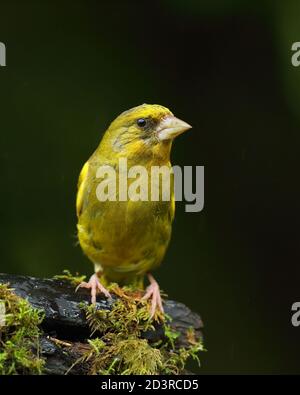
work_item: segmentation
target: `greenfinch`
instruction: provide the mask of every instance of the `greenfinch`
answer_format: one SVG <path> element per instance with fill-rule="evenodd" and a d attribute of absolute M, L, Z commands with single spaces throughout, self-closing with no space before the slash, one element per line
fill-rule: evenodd
<path fill-rule="evenodd" d="M 91 289 L 92 303 L 96 303 L 96 294 L 99 292 L 110 298 L 110 294 L 106 288 L 107 284 L 111 282 L 116 282 L 120 285 L 133 284 L 143 288 L 143 277 L 147 274 L 150 283 L 142 299 L 151 299 L 151 316 L 158 310 L 163 311 L 159 287 L 150 272 L 162 262 L 170 240 L 175 208 L 174 188 L 171 182 L 170 200 L 164 200 L 159 194 L 159 199 L 151 200 L 120 199 L 118 191 L 115 199 L 99 200 L 97 190 L 100 180 L 97 172 L 99 168 L 109 168 L 114 170 L 117 178 L 120 178 L 120 159 L 126 159 L 127 168 L 134 166 L 142 166 L 150 173 L 152 166 L 165 166 L 171 170 L 170 155 L 173 139 L 183 132 L 191 128 L 189 124 L 175 117 L 169 109 L 160 105 L 143 104 L 122 113 L 113 121 L 104 134 L 98 147 L 83 167 L 79 176 L 76 206 L 78 221 L 77 227 L 79 242 L 83 251 L 94 264 L 95 273 L 88 282 L 83 282 L 78 286 Z M 133 181 L 128 180 L 128 189 Z"/>

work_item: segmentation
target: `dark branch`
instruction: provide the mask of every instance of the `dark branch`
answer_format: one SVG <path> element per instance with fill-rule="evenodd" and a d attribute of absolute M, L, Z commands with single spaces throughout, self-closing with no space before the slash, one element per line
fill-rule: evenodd
<path fill-rule="evenodd" d="M 82 289 L 76 294 L 74 290 L 75 287 L 67 281 L 63 281 L 51 279 L 41 279 L 32 277 L 4 274 L 0 274 L 0 283 L 9 283 L 11 287 L 17 295 L 27 299 L 33 307 L 44 310 L 45 318 L 42 324 L 44 335 L 41 341 L 41 347 L 42 353 L 47 360 L 46 369 L 47 373 L 52 374 L 64 374 L 76 359 L 81 356 L 85 348 L 85 342 L 90 334 L 84 311 L 80 308 L 79 303 L 83 302 L 88 305 L 90 302 L 90 293 L 86 290 Z M 203 325 L 200 317 L 183 304 L 172 300 L 165 300 L 164 305 L 165 312 L 172 318 L 171 327 L 181 334 L 178 345 L 181 347 L 187 347 L 186 331 L 190 328 L 194 329 L 197 338 L 202 337 L 201 330 Z M 154 331 L 150 331 L 144 334 L 145 338 L 152 342 L 164 339 L 164 331 L 162 325 L 157 325 Z M 110 301 L 103 296 L 97 296 L 97 308 L 106 310 L 111 308 L 116 296 Z M 78 365 L 73 369 L 71 373 L 76 374 L 84 373 L 84 367 Z M 56 343 L 55 339 L 59 339 L 72 345 L 63 349 L 60 344 Z"/>

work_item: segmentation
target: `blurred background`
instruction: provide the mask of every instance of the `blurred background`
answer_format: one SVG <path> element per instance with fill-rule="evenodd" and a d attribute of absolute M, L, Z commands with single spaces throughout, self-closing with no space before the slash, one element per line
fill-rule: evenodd
<path fill-rule="evenodd" d="M 292 43 L 300 40 L 299 1 L 250 1 L 166 0 L 146 2 L 128 1 L 9 1 L 1 0 L 0 39 L 7 47 L 7 67 L 0 67 L 0 149 L 1 182 L 0 208 L 1 228 L 0 271 L 48 278 L 66 269 L 90 275 L 93 268 L 76 244 L 75 194 L 78 175 L 83 164 L 97 146 L 104 130 L 120 112 L 143 103 L 158 103 L 168 107 L 179 117 L 193 125 L 193 130 L 175 140 L 171 163 L 179 165 L 205 165 L 205 207 L 201 213 L 185 213 L 183 203 L 178 204 L 171 243 L 163 264 L 155 274 L 162 288 L 173 298 L 186 304 L 203 316 L 206 353 L 202 353 L 200 373 L 300 373 L 300 329 L 291 325 L 291 304 L 300 299 L 299 213 L 300 69 L 291 65 Z"/>

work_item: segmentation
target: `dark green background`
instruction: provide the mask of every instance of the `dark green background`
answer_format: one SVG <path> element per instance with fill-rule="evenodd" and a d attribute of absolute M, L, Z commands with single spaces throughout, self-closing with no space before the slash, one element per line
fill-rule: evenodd
<path fill-rule="evenodd" d="M 7 67 L 0 68 L 0 149 L 1 181 L 0 208 L 1 271 L 49 277 L 65 269 L 90 274 L 93 268 L 76 244 L 75 198 L 77 178 L 82 165 L 96 147 L 103 132 L 112 119 L 122 111 L 145 102 L 166 105 L 179 117 L 193 125 L 193 129 L 175 142 L 172 157 L 173 165 L 205 165 L 205 209 L 199 213 L 185 213 L 183 204 L 178 204 L 172 241 L 163 265 L 155 274 L 162 287 L 170 296 L 185 303 L 201 314 L 205 324 L 205 344 L 208 352 L 202 355 L 201 373 L 300 373 L 300 329 L 291 326 L 291 304 L 300 299 L 299 216 L 300 69 L 291 65 L 291 44 L 300 40 L 300 3 L 296 1 L 153 1 L 149 2 L 121 1 L 2 1 L 0 5 L 0 40 L 7 46 Z"/>

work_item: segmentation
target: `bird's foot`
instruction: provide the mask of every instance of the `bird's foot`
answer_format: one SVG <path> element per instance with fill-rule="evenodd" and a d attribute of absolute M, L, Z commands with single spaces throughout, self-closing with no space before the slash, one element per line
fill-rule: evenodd
<path fill-rule="evenodd" d="M 146 292 L 144 296 L 143 295 L 142 300 L 147 300 L 151 298 L 151 309 L 150 318 L 154 317 L 156 311 L 158 310 L 162 313 L 164 313 L 164 310 L 162 305 L 162 301 L 160 293 L 159 285 L 151 274 L 148 274 L 148 278 L 150 282 L 150 285 L 146 288 Z"/>
<path fill-rule="evenodd" d="M 111 296 L 109 292 L 101 283 L 96 273 L 90 277 L 90 278 L 88 282 L 83 282 L 78 285 L 75 291 L 76 293 L 79 288 L 86 288 L 91 289 L 91 300 L 92 304 L 96 304 L 96 299 L 97 291 L 104 294 L 107 298 L 111 298 Z"/>

